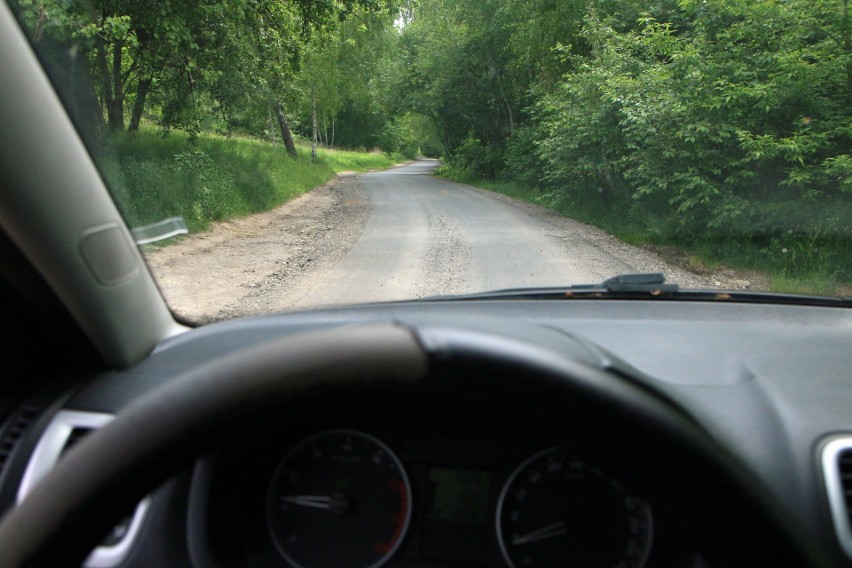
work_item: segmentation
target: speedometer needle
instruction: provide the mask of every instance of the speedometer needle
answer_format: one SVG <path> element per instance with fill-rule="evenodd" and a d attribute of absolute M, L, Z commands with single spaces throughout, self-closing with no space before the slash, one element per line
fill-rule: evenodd
<path fill-rule="evenodd" d="M 285 503 L 291 503 L 295 505 L 323 509 L 329 510 L 334 513 L 342 514 L 349 509 L 350 502 L 347 496 L 341 493 L 337 493 L 330 496 L 310 495 L 285 495 L 281 497 L 281 501 Z"/>
<path fill-rule="evenodd" d="M 558 521 L 530 532 L 524 535 L 513 537 L 511 543 L 516 546 L 560 536 L 568 532 L 565 521 Z"/>
<path fill-rule="evenodd" d="M 287 502 L 303 506 L 327 509 L 331 507 L 331 496 L 298 495 L 292 496 L 282 496 L 281 499 L 283 502 Z"/>

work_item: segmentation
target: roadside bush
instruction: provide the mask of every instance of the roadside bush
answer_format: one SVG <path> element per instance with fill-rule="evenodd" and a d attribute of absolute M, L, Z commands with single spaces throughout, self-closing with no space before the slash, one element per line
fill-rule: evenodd
<path fill-rule="evenodd" d="M 817 273 L 849 279 L 852 208 L 849 203 L 852 180 L 852 118 L 842 45 L 836 41 L 845 26 L 835 3 L 823 0 L 749 1 L 729 2 L 679 3 L 678 27 L 644 15 L 632 31 L 611 27 L 612 18 L 600 18 L 590 10 L 581 33 L 584 53 L 567 52 L 563 61 L 572 70 L 542 96 L 532 110 L 535 146 L 539 159 L 526 178 L 516 172 L 520 160 L 507 159 L 515 178 L 529 180 L 539 168 L 546 191 L 543 201 L 606 226 L 614 216 L 648 225 L 653 239 L 687 245 L 720 241 L 727 257 L 737 242 L 760 263 L 786 275 Z M 526 148 L 511 146 L 513 152 L 524 153 Z"/>
<path fill-rule="evenodd" d="M 536 130 L 528 126 L 523 126 L 515 129 L 507 142 L 506 149 L 503 153 L 504 161 L 501 177 L 506 180 L 511 180 L 525 187 L 536 188 L 540 186 L 540 181 L 543 177 L 545 164 L 537 151 L 537 143 L 540 135 Z"/>
<path fill-rule="evenodd" d="M 502 170 L 502 153 L 500 149 L 492 145 L 485 145 L 480 140 L 469 134 L 449 159 L 450 164 L 460 177 L 471 179 L 481 177 L 492 180 L 498 172 Z"/>

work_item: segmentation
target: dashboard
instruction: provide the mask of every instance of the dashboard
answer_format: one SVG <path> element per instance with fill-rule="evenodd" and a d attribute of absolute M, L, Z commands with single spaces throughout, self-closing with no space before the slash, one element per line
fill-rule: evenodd
<path fill-rule="evenodd" d="M 14 427 L 21 431 L 0 475 L 0 497 L 34 482 L 32 468 L 47 472 L 72 446 L 138 400 L 203 365 L 275 341 L 326 329 L 347 329 L 379 321 L 412 329 L 432 357 L 427 385 L 407 386 L 368 383 L 357 388 L 322 390 L 292 403 L 249 406 L 200 435 L 199 452 L 170 457 L 170 479 L 144 498 L 127 496 L 130 507 L 84 564 L 88 566 L 249 566 L 253 567 L 316 566 L 560 566 L 736 566 L 736 532 L 721 521 L 730 515 L 731 527 L 746 525 L 738 496 L 724 492 L 683 462 L 692 460 L 636 421 L 626 425 L 618 413 L 581 398 L 550 396 L 534 376 L 542 362 L 590 367 L 662 405 L 709 440 L 752 484 L 756 497 L 775 504 L 838 566 L 850 565 L 832 504 L 833 478 L 843 478 L 852 426 L 850 376 L 852 365 L 852 318 L 847 310 L 797 306 L 605 301 L 491 301 L 400 303 L 268 316 L 205 326 L 167 340 L 139 366 L 51 385 L 20 405 L 3 426 L 4 440 Z M 482 348 L 474 359 L 461 354 L 463 339 Z M 22 426 L 15 422 L 26 408 L 33 418 Z"/>

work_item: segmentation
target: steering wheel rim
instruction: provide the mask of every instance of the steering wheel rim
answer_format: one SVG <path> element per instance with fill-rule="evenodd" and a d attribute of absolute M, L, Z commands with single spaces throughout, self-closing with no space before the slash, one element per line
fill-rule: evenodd
<path fill-rule="evenodd" d="M 251 349 L 239 350 L 191 370 L 123 409 L 114 420 L 79 443 L 0 524 L 0 567 L 78 566 L 116 518 L 184 464 L 199 456 L 205 445 L 204 438 L 232 420 L 267 407 L 290 404 L 309 393 L 332 397 L 348 390 L 381 386 L 461 389 L 470 395 L 495 398 L 533 392 L 532 404 L 584 415 L 607 429 L 606 437 L 619 432 L 645 444 L 649 459 L 637 464 L 641 475 L 654 475 L 654 458 L 665 462 L 667 453 L 676 452 L 683 476 L 702 473 L 703 489 L 695 497 L 710 525 L 742 555 L 742 566 L 773 565 L 831 566 L 828 560 L 789 513 L 731 456 L 683 413 L 653 393 L 621 377 L 521 341 L 473 331 L 437 328 L 412 330 L 402 326 L 387 324 L 333 328 L 287 336 Z M 718 495 L 729 497 L 730 512 L 718 503 Z M 689 491 L 673 479 L 676 492 Z"/>

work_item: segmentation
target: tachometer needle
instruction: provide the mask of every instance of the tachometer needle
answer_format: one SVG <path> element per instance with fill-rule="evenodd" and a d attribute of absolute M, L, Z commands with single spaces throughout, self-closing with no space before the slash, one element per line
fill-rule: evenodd
<path fill-rule="evenodd" d="M 338 493 L 330 496 L 310 495 L 285 495 L 280 498 L 283 503 L 290 503 L 301 506 L 330 510 L 331 512 L 341 514 L 349 510 L 350 502 L 347 496 L 343 494 Z"/>
<path fill-rule="evenodd" d="M 556 537 L 567 533 L 568 531 L 565 521 L 559 521 L 530 532 L 524 535 L 513 537 L 511 543 L 516 546 L 538 541 Z"/>

